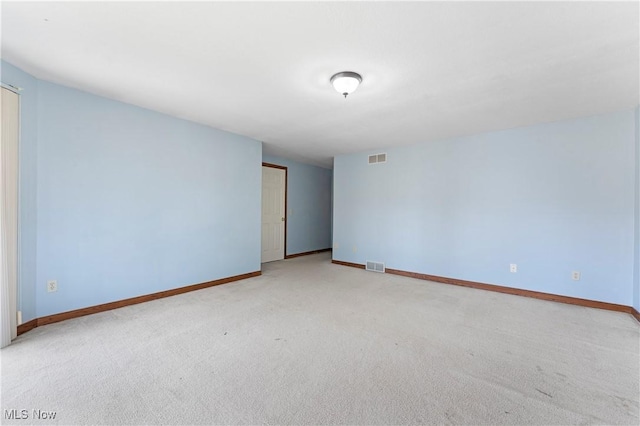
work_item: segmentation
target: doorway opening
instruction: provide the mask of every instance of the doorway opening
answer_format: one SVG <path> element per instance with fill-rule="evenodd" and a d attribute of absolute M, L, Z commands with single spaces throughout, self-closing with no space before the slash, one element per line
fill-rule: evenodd
<path fill-rule="evenodd" d="M 262 165 L 262 240 L 261 263 L 275 261 L 284 259 L 286 255 L 286 236 L 287 220 L 286 216 L 287 208 L 287 179 L 288 171 L 287 167 L 263 162 Z"/>

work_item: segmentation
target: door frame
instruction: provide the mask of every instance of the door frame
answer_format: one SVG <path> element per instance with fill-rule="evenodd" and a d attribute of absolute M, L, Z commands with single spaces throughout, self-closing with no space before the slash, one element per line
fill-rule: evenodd
<path fill-rule="evenodd" d="M 4 311 L 1 320 L 2 336 L 0 347 L 10 344 L 17 336 L 17 331 L 21 321 L 18 315 L 20 308 L 19 300 L 20 296 L 20 194 L 20 179 L 21 113 L 22 100 L 19 88 L 2 82 L 1 89 L 15 95 L 17 122 L 15 122 L 16 130 L 15 146 L 3 142 L 3 148 L 4 154 L 10 154 L 11 164 L 7 163 L 4 155 L 0 153 L 0 160 L 4 165 L 8 165 L 15 169 L 15 181 L 8 179 L 2 182 L 2 188 L 0 188 L 0 194 L 8 203 L 2 203 L 2 212 L 0 216 L 4 217 L 9 214 L 11 203 L 15 201 L 15 223 L 5 223 L 15 237 L 15 246 L 9 242 L 5 245 L 4 239 L 0 242 L 3 246 L 0 270 L 0 274 L 9 276 L 9 270 L 13 270 L 15 274 L 14 280 L 9 279 L 2 283 L 2 289 L 3 309 L 8 308 L 6 314 Z M 15 196 L 9 200 L 5 191 L 9 185 L 15 185 Z M 0 165 L 1 174 L 5 176 L 6 170 Z M 8 262 L 10 256 L 14 262 Z M 5 299 L 9 301 L 7 307 Z M 6 93 L 2 93 L 3 99 Z M 9 335 L 4 334 L 8 331 Z"/>
<path fill-rule="evenodd" d="M 288 167 L 265 162 L 262 162 L 262 166 L 265 167 L 280 169 L 284 170 L 285 174 L 284 197 L 284 211 L 285 209 L 284 216 L 285 220 L 284 221 L 284 247 L 283 260 L 287 259 L 287 234 L 288 212 Z"/>

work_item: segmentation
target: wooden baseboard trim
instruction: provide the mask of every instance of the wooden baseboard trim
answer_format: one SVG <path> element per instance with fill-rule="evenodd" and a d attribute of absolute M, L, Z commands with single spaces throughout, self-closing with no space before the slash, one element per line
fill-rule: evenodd
<path fill-rule="evenodd" d="M 624 312 L 630 313 L 630 307 L 616 304 L 572 297 L 515 288 L 496 285 L 463 280 L 424 274 L 416 273 L 393 269 L 385 269 L 386 273 L 405 276 L 419 279 L 485 290 L 544 300 L 595 308 Z"/>
<path fill-rule="evenodd" d="M 333 250 L 330 248 L 326 248 L 324 249 L 316 250 L 305 252 L 287 255 L 286 254 L 285 259 L 289 259 L 303 256 L 321 253 Z"/>
<path fill-rule="evenodd" d="M 633 316 L 640 322 L 640 314 L 634 308 L 629 306 L 597 301 L 566 296 L 502 286 L 457 279 L 394 269 L 386 268 L 386 273 L 435 282 L 472 288 L 502 293 L 556 302 L 600 309 L 629 313 Z M 347 262 L 332 260 L 332 263 L 364 269 L 366 265 Z"/>
<path fill-rule="evenodd" d="M 360 264 L 342 261 L 336 260 L 332 260 L 332 263 L 340 265 L 352 267 L 362 269 L 366 269 L 366 267 L 364 264 Z"/>
<path fill-rule="evenodd" d="M 26 332 L 36 327 L 54 323 L 70 319 L 115 309 L 123 307 L 177 295 L 210 287 L 254 277 L 262 275 L 260 270 L 253 272 L 220 279 L 173 289 L 150 294 L 117 301 L 51 315 L 38 318 L 30 321 L 18 327 L 18 335 Z"/>
<path fill-rule="evenodd" d="M 17 335 L 20 335 L 29 331 L 37 327 L 37 319 L 33 319 L 29 321 L 17 326 Z"/>

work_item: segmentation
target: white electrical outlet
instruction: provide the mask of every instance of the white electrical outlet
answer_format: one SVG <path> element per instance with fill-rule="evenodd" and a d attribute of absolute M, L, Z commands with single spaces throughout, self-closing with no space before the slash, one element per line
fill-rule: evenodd
<path fill-rule="evenodd" d="M 49 292 L 53 292 L 57 291 L 58 287 L 57 284 L 57 280 L 51 280 L 47 282 L 47 291 Z"/>
<path fill-rule="evenodd" d="M 574 281 L 580 280 L 580 272 L 578 271 L 573 271 L 572 274 L 572 280 L 576 280 Z"/>
<path fill-rule="evenodd" d="M 334 250 L 335 249 L 338 249 L 339 247 L 339 243 L 335 242 L 333 245 Z"/>
<path fill-rule="evenodd" d="M 510 272 L 513 273 L 517 273 L 517 264 L 510 264 Z"/>
<path fill-rule="evenodd" d="M 357 252 L 357 246 L 354 245 L 352 250 L 354 254 L 355 253 Z"/>

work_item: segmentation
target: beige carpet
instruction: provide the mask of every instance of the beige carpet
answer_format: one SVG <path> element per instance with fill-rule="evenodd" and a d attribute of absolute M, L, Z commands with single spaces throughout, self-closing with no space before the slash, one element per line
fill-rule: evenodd
<path fill-rule="evenodd" d="M 19 337 L 12 346 L 1 350 L 2 422 L 8 424 L 411 424 L 639 424 L 639 324 L 628 315 L 374 273 L 331 264 L 327 253 L 264 265 L 264 276 L 42 327 Z M 6 409 L 27 410 L 27 420 L 6 420 Z M 33 420 L 33 410 L 56 411 L 55 420 Z"/>

